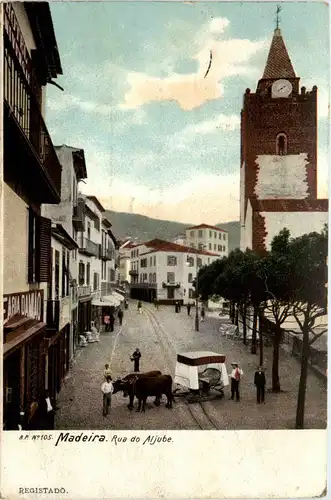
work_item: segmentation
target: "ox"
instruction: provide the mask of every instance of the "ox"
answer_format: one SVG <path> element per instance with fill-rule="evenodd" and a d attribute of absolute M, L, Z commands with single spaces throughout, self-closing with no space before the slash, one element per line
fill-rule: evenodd
<path fill-rule="evenodd" d="M 135 395 L 138 400 L 138 406 L 137 411 L 145 411 L 145 404 L 148 396 L 156 396 L 155 405 L 164 393 L 167 398 L 166 408 L 172 408 L 172 403 L 174 399 L 172 391 L 172 377 L 169 375 L 160 375 L 156 377 L 146 377 L 142 376 L 133 378 L 122 385 L 122 389 L 130 394 L 130 403 Z"/>
<path fill-rule="evenodd" d="M 114 390 L 114 394 L 122 390 L 123 392 L 123 396 L 125 397 L 129 395 L 129 403 L 128 407 L 131 411 L 133 408 L 134 397 L 135 395 L 132 384 L 139 378 L 145 377 L 149 378 L 152 377 L 156 377 L 163 374 L 160 370 L 157 370 L 144 373 L 132 373 L 126 376 L 121 379 L 116 380 L 113 384 Z M 159 407 L 161 397 L 157 395 L 154 404 Z"/>

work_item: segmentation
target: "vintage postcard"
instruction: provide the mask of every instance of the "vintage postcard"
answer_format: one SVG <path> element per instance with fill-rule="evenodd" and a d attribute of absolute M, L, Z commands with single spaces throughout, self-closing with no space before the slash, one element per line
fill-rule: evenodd
<path fill-rule="evenodd" d="M 224 498 L 306 498 L 326 495 L 327 473 L 328 195 L 329 129 L 329 6 L 321 2 L 91 2 L 0 2 L 1 82 L 1 236 L 2 364 L 1 499 Z"/>

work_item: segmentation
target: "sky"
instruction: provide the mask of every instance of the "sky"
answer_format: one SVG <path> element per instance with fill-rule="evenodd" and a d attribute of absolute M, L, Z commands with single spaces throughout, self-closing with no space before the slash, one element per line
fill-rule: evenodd
<path fill-rule="evenodd" d="M 276 4 L 259 2 L 226 2 L 194 3 L 188 2 L 78 2 L 51 3 L 52 16 L 64 74 L 55 80 L 65 91 L 48 84 L 46 119 L 54 144 L 64 144 L 85 149 L 88 178 L 81 188 L 84 193 L 96 195 L 105 207 L 116 211 L 133 212 L 157 218 L 184 222 L 213 224 L 239 219 L 240 119 L 243 96 L 246 88 L 256 89 L 257 82 L 262 76 L 275 25 Z M 327 197 L 329 62 L 328 7 L 322 3 L 294 3 L 281 3 L 280 28 L 300 84 L 310 89 L 315 84 L 318 88 L 318 165 L 319 197 Z M 208 77 L 204 78 L 209 63 L 211 49 L 213 57 Z"/>

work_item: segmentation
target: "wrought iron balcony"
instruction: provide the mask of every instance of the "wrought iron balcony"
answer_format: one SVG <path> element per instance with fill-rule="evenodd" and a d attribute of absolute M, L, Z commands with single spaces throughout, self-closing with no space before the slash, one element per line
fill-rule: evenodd
<path fill-rule="evenodd" d="M 99 255 L 99 249 L 98 245 L 87 238 L 82 238 L 82 239 L 79 246 L 79 250 L 80 252 L 90 256 L 94 256 L 98 257 Z"/>
<path fill-rule="evenodd" d="M 41 203 L 59 203 L 61 194 L 61 173 L 62 169 L 46 126 L 41 112 L 42 90 L 33 71 L 34 66 L 27 49 L 11 3 L 5 3 L 4 8 L 4 134 L 4 176 L 6 182 L 15 182 L 19 180 L 24 188 L 37 201 Z"/>
<path fill-rule="evenodd" d="M 80 298 L 87 297 L 91 296 L 91 286 L 89 285 L 82 285 L 77 287 L 77 293 L 78 299 Z"/>
<path fill-rule="evenodd" d="M 138 276 L 139 273 L 138 270 L 130 270 L 129 273 L 130 276 Z"/>
<path fill-rule="evenodd" d="M 77 231 L 85 231 L 85 221 L 84 204 L 85 206 L 84 200 L 78 200 L 77 204 L 73 206 L 73 216 L 72 221 L 74 226 Z"/>
<path fill-rule="evenodd" d="M 178 282 L 163 282 L 162 285 L 163 288 L 180 288 L 180 283 Z"/>
<path fill-rule="evenodd" d="M 103 247 L 100 243 L 99 248 L 99 258 L 103 260 L 112 260 L 113 258 L 113 253 L 112 249 Z"/>

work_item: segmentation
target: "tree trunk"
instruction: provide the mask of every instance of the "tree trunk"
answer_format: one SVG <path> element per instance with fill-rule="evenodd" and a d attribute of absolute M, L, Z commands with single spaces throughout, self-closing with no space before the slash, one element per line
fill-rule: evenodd
<path fill-rule="evenodd" d="M 305 405 L 306 391 L 308 370 L 309 348 L 309 334 L 308 329 L 305 323 L 303 330 L 303 339 L 301 359 L 301 370 L 299 386 L 297 406 L 296 419 L 296 429 L 304 429 L 304 417 Z"/>
<path fill-rule="evenodd" d="M 239 308 L 237 304 L 236 303 L 235 310 L 235 325 L 238 326 L 239 314 Z"/>
<path fill-rule="evenodd" d="M 247 342 L 247 324 L 246 319 L 247 309 L 247 305 L 245 304 L 242 309 L 242 313 L 243 329 L 243 342 L 246 346 Z"/>
<path fill-rule="evenodd" d="M 234 323 L 234 316 L 233 303 L 234 302 L 230 301 L 229 308 L 229 313 L 231 322 Z"/>
<path fill-rule="evenodd" d="M 281 331 L 279 326 L 276 326 L 277 329 L 274 334 L 273 343 L 273 353 L 272 376 L 272 392 L 276 392 L 276 393 L 280 392 L 279 368 L 279 355 L 281 335 Z"/>
<path fill-rule="evenodd" d="M 259 355 L 260 353 L 259 362 L 260 366 L 263 366 L 264 358 L 264 348 L 263 337 L 264 323 L 263 318 L 264 320 L 263 314 L 260 310 L 259 312 Z"/>
<path fill-rule="evenodd" d="M 252 338 L 251 352 L 252 354 L 256 354 L 257 346 L 256 347 L 257 333 L 257 325 L 258 311 L 256 307 L 254 307 L 253 319 Z"/>

